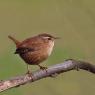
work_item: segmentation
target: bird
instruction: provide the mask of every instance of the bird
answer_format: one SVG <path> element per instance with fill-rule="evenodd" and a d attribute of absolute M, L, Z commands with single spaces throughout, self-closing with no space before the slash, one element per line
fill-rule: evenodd
<path fill-rule="evenodd" d="M 55 37 L 50 34 L 44 33 L 40 34 L 39 34 L 32 37 L 26 39 L 22 41 L 19 41 L 10 35 L 8 37 L 15 43 L 16 47 L 15 55 L 16 54 L 17 54 L 24 60 L 27 65 L 27 73 L 30 73 L 29 66 L 30 65 L 36 65 L 40 67 L 40 69 L 44 70 L 48 68 L 47 67 L 41 66 L 40 63 L 41 63 L 47 59 L 51 54 L 54 46 L 55 40 L 55 39 L 59 39 L 59 37 Z"/>

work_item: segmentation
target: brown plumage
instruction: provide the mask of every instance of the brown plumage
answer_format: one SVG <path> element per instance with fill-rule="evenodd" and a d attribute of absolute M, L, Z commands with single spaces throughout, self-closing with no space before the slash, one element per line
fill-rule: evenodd
<path fill-rule="evenodd" d="M 49 57 L 51 53 L 54 45 L 54 40 L 58 38 L 59 37 L 54 37 L 49 34 L 43 33 L 45 34 L 40 34 L 36 36 L 29 38 L 21 42 L 10 36 L 8 36 L 12 41 L 13 39 L 13 41 L 16 45 L 16 49 L 15 54 L 19 54 L 20 56 L 27 64 L 32 65 L 37 65 L 41 68 L 39 69 L 44 69 L 46 68 L 39 65 L 39 64 L 44 61 L 44 60 L 48 58 L 48 55 Z M 29 70 L 28 71 L 29 73 Z"/>

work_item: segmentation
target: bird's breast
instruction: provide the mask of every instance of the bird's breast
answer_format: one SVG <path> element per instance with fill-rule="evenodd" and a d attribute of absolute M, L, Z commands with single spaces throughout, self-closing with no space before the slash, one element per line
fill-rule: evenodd
<path fill-rule="evenodd" d="M 53 49 L 54 43 L 53 41 L 52 43 L 44 44 L 44 46 L 43 46 L 37 50 L 36 50 L 32 52 L 33 51 L 26 53 L 20 54 L 21 58 L 24 59 L 25 62 L 32 65 L 36 65 L 40 63 L 48 58 L 48 55 L 49 57 Z"/>
<path fill-rule="evenodd" d="M 47 52 L 48 56 L 50 56 L 52 52 L 54 46 L 54 42 L 50 42 L 48 46 L 47 47 Z"/>
<path fill-rule="evenodd" d="M 31 52 L 24 54 L 22 54 L 20 55 L 22 59 L 24 59 L 25 62 L 31 65 L 36 65 L 40 63 L 49 57 L 48 56 L 45 52 L 44 52 L 40 50 L 40 51 L 35 52 L 37 51 L 33 52 Z"/>

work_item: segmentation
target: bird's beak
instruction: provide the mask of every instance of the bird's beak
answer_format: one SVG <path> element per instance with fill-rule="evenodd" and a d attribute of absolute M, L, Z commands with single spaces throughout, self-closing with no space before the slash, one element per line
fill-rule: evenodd
<path fill-rule="evenodd" d="M 54 39 L 62 39 L 59 37 L 54 37 Z"/>

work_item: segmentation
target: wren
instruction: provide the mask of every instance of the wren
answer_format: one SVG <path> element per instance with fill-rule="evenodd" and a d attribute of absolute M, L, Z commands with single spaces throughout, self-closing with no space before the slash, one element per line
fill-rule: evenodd
<path fill-rule="evenodd" d="M 40 34 L 36 36 L 28 38 L 25 40 L 21 42 L 12 37 L 13 36 L 8 36 L 15 44 L 16 45 L 16 49 L 15 54 L 19 54 L 20 57 L 24 60 L 27 65 L 28 74 L 30 72 L 29 69 L 28 65 L 37 65 L 41 68 L 40 69 L 44 70 L 42 69 L 46 69 L 46 67 L 41 66 L 40 63 L 47 59 L 51 54 L 52 50 L 53 50 L 54 44 L 55 39 L 57 39 L 60 37 L 55 37 L 49 34 L 46 33 Z"/>

